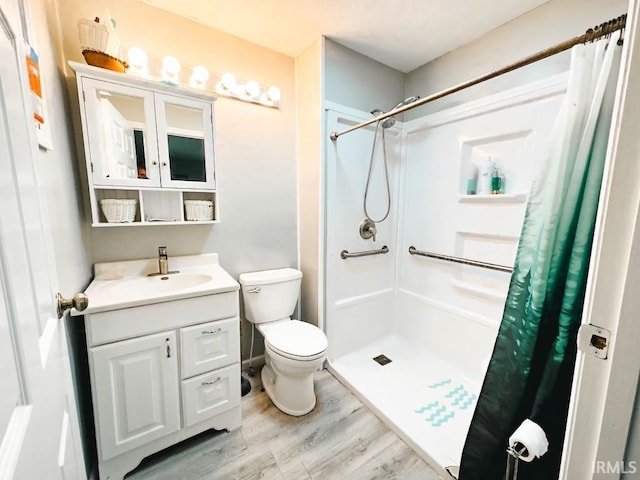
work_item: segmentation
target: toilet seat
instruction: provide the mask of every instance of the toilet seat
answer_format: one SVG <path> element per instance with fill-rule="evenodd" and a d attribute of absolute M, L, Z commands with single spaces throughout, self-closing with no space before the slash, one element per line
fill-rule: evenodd
<path fill-rule="evenodd" d="M 325 334 L 317 327 L 309 323 L 296 320 L 291 320 L 274 325 L 266 331 L 265 340 L 265 345 L 276 354 L 289 359 L 304 361 L 309 361 L 314 360 L 322 356 L 326 353 L 328 343 Z"/>

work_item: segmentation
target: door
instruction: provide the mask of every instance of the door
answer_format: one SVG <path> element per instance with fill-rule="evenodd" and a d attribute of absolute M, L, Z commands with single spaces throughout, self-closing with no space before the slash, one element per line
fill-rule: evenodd
<path fill-rule="evenodd" d="M 0 436 L 0 478 L 31 479 L 74 479 L 86 477 L 80 442 L 64 324 L 57 319 L 53 302 L 54 288 L 53 264 L 41 214 L 34 171 L 34 155 L 37 145 L 24 93 L 25 78 L 24 59 L 4 10 L 0 7 L 0 292 Z"/>
<path fill-rule="evenodd" d="M 109 459 L 176 431 L 180 428 L 180 422 L 176 338 L 176 331 L 169 331 L 91 348 L 89 353 L 92 389 L 98 436 L 98 453 L 101 463 Z"/>
<path fill-rule="evenodd" d="M 640 281 L 640 147 L 638 141 L 638 126 L 640 119 L 640 96 L 636 94 L 640 79 L 640 40 L 638 18 L 640 13 L 639 2 L 632 0 L 629 9 L 614 118 L 603 187 L 594 242 L 583 322 L 599 326 L 611 332 L 608 354 L 605 360 L 579 352 L 577 360 L 561 473 L 562 479 L 614 479 L 625 473 L 637 479 L 638 458 L 624 459 L 632 419 L 640 366 L 638 347 L 640 340 L 640 323 L 637 318 L 640 307 L 638 288 Z M 636 418 L 635 430 L 640 427 Z"/>

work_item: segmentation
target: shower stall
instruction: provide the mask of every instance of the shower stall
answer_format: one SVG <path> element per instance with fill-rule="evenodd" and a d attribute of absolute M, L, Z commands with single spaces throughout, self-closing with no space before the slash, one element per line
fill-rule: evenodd
<path fill-rule="evenodd" d="M 377 125 L 376 121 L 335 141 L 325 140 L 325 248 L 324 323 L 329 343 L 328 368 L 436 469 L 455 473 L 500 321 L 521 228 L 535 160 L 542 156 L 566 87 L 567 75 L 559 75 L 447 110 L 392 125 Z M 328 132 L 342 131 L 371 118 L 371 114 L 330 102 L 324 121 Z M 471 194 L 467 186 L 486 161 L 500 171 L 504 183 L 496 194 Z M 390 201 L 389 216 L 375 224 L 375 239 L 361 236 L 360 225 L 368 216 L 375 220 L 383 217 Z M 386 149 L 386 176 L 384 150 L 380 148 L 383 129 Z M 362 204 L 367 190 L 367 214 Z M 468 264 L 467 259 L 478 261 L 479 265 Z"/>

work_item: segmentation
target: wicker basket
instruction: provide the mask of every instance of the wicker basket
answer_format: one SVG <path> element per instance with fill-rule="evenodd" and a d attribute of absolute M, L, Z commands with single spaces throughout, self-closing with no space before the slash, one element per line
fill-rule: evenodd
<path fill-rule="evenodd" d="M 210 200 L 184 200 L 186 219 L 188 221 L 212 221 L 214 217 L 214 202 Z"/>
<path fill-rule="evenodd" d="M 101 199 L 100 204 L 103 212 L 106 218 L 108 223 L 130 223 L 134 221 L 136 212 L 137 200 L 135 199 Z"/>

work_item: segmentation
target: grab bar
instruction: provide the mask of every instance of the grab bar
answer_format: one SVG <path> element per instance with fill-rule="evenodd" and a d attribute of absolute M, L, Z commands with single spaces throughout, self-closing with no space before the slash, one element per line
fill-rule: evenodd
<path fill-rule="evenodd" d="M 467 259 L 459 257 L 438 254 L 417 250 L 414 246 L 410 246 L 408 250 L 411 255 L 417 255 L 436 259 L 446 261 L 477 267 L 500 271 L 509 273 L 513 272 L 513 268 L 506 266 Z"/>
<path fill-rule="evenodd" d="M 351 253 L 346 250 L 341 251 L 340 256 L 343 259 L 359 257 L 374 255 L 385 254 L 389 252 L 389 248 L 385 244 L 381 249 L 356 252 Z"/>

